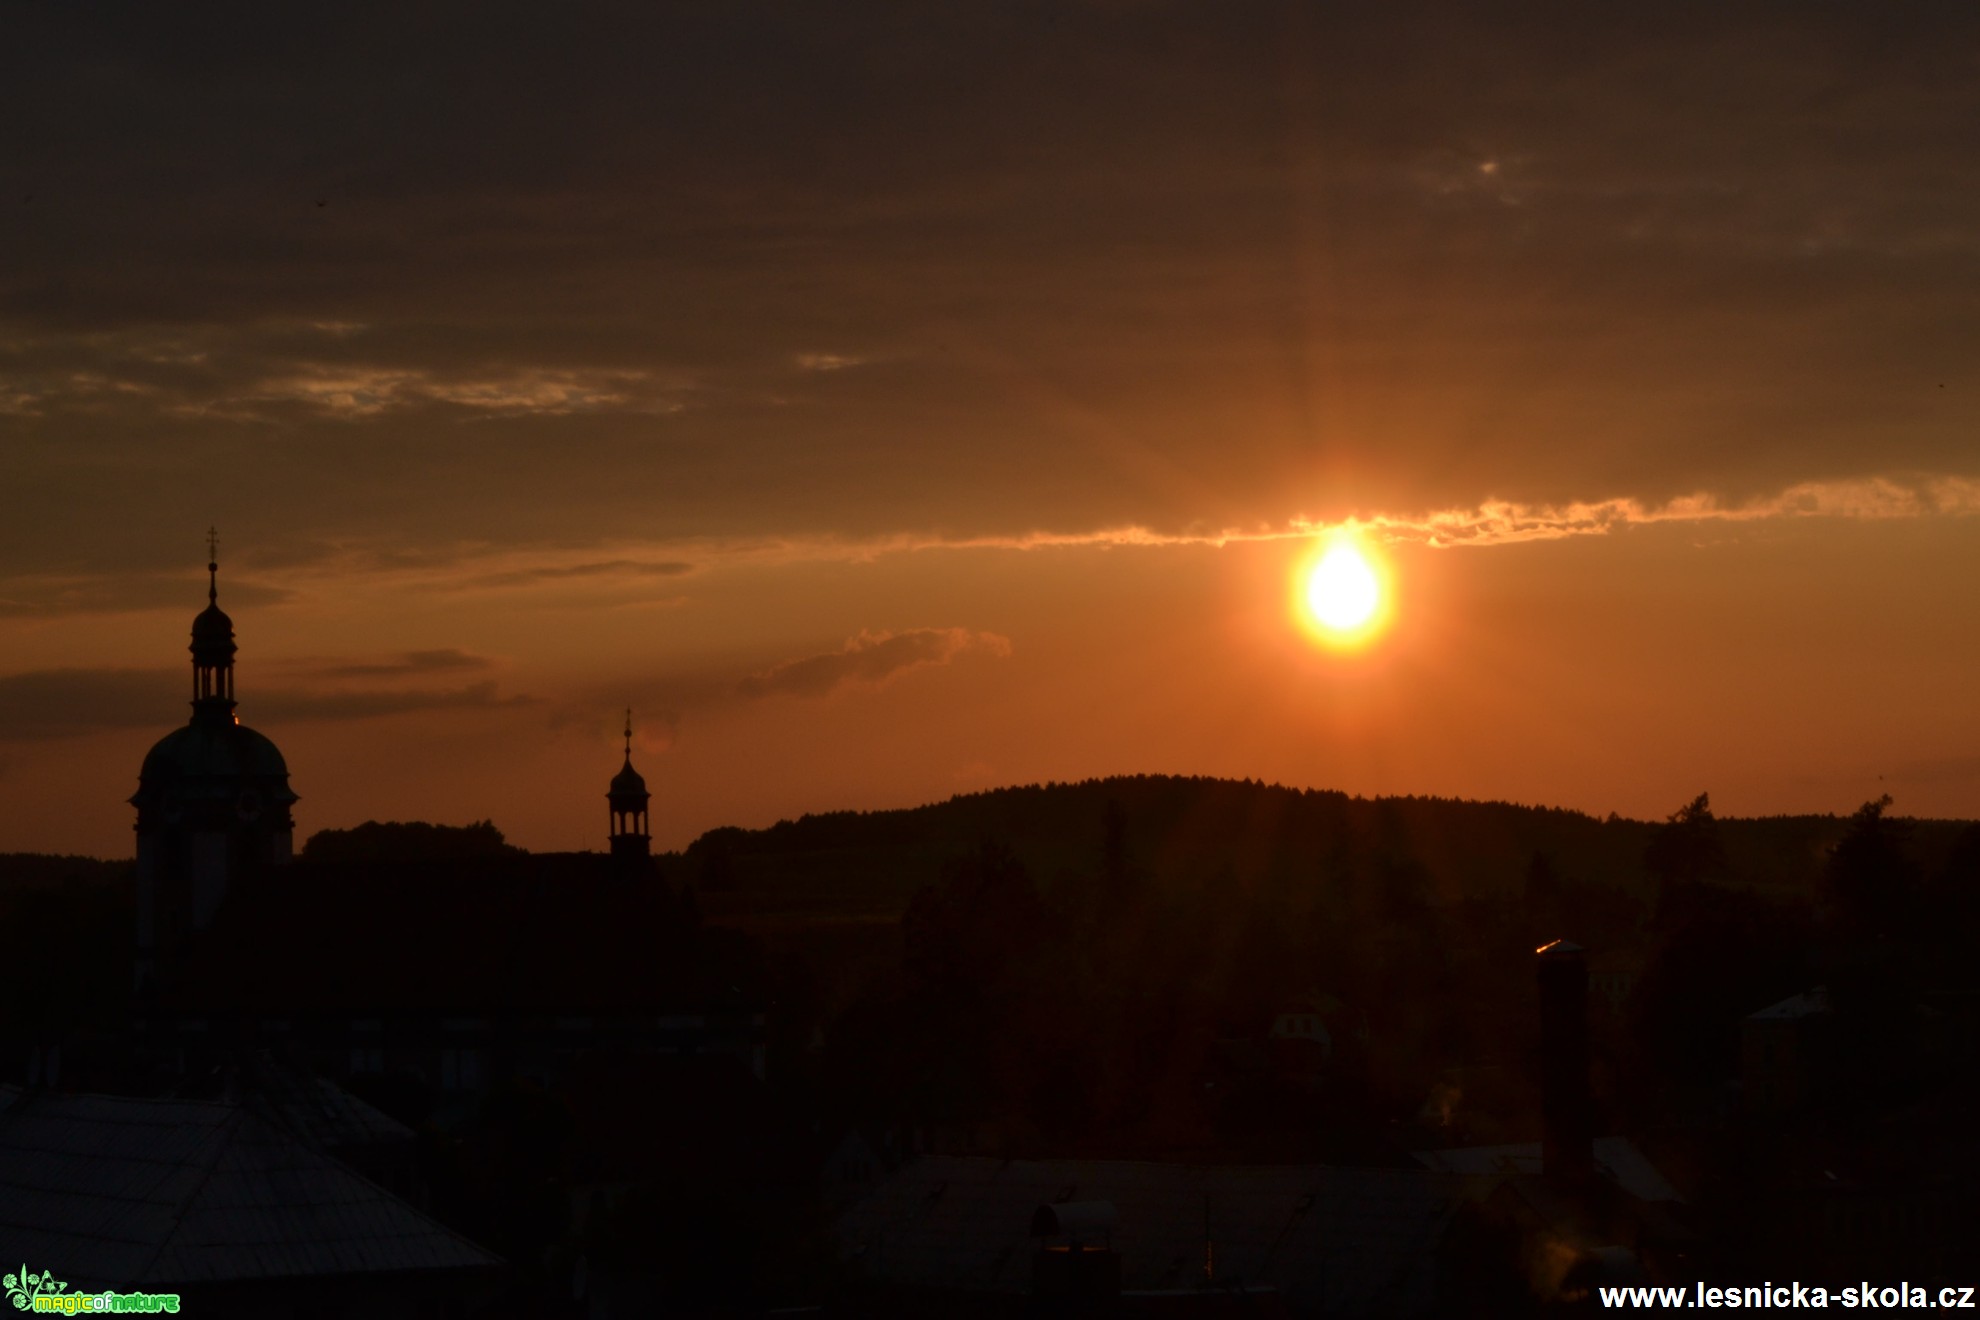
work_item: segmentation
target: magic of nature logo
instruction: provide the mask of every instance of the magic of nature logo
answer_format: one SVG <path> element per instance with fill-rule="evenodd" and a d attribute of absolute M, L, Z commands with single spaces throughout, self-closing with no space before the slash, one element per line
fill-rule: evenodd
<path fill-rule="evenodd" d="M 23 1264 L 17 1273 L 9 1272 L 0 1282 L 15 1310 L 65 1315 L 114 1313 L 131 1314 L 156 1313 L 177 1313 L 180 1309 L 180 1295 L 175 1293 L 155 1294 L 136 1292 L 70 1293 L 66 1282 L 56 1280 L 50 1271 L 32 1272 Z"/>

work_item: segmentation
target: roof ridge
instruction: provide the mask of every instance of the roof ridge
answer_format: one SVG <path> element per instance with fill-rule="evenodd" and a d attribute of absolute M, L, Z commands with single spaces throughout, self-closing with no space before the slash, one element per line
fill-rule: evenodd
<path fill-rule="evenodd" d="M 128 1095 L 91 1091 L 37 1091 L 31 1088 L 0 1087 L 0 1093 L 10 1089 L 19 1091 L 23 1100 L 38 1097 L 78 1101 L 96 1099 L 109 1099 L 121 1104 L 156 1106 L 192 1106 L 219 1109 L 226 1109 L 232 1107 L 228 1101 L 176 1094 L 154 1095 Z M 95 1120 L 113 1122 L 118 1120 Z"/>
<path fill-rule="evenodd" d="M 185 1194 L 172 1209 L 170 1230 L 162 1236 L 133 1281 L 148 1282 L 158 1259 L 177 1237 L 190 1204 L 205 1188 L 229 1146 L 233 1136 L 241 1124 L 243 1112 L 238 1103 L 217 1102 L 231 1111 L 225 1121 L 217 1125 L 210 1139 L 212 1148 L 206 1155 L 203 1166 Z"/>

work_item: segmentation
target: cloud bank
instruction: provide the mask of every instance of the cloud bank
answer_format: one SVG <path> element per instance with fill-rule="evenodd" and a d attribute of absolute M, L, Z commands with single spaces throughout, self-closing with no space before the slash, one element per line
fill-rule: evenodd
<path fill-rule="evenodd" d="M 1780 490 L 1865 467 L 1979 477 L 1971 431 L 1980 287 L 1980 162 L 1955 126 L 1980 120 L 1980 86 L 1966 60 L 1980 26 L 1971 6 L 1690 6 L 1678 22 L 1640 7 L 1549 5 L 1497 14 L 1459 5 L 1041 5 L 962 0 L 904 26 L 894 5 L 589 5 L 554 14 L 497 0 L 468 23 L 431 23 L 405 7 L 359 3 L 330 20 L 272 8 L 254 23 L 196 0 L 159 19 L 104 25 L 79 6 L 31 6 L 0 55 L 0 119 L 15 127 L 0 232 L 0 487 L 38 492 L 0 531 L 0 575 L 153 568 L 190 523 L 280 556 L 374 538 L 412 554 L 455 543 L 515 546 L 732 538 L 864 542 L 934 530 L 962 539 L 1101 528 L 1248 529 L 1398 510 L 1461 511 L 1416 535 L 1483 542 L 1653 513 L 1692 490 Z M 1634 495 L 1640 510 L 1571 507 L 1587 491 Z"/>

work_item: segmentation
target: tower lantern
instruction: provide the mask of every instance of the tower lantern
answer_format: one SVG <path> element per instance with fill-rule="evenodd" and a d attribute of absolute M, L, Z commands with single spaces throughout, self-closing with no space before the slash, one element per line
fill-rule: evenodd
<path fill-rule="evenodd" d="M 194 682 L 193 703 L 196 721 L 231 723 L 235 705 L 233 663 L 237 650 L 231 618 L 217 606 L 217 532 L 210 527 L 207 537 L 209 553 L 209 605 L 193 621 L 190 649 L 193 660 Z"/>
<path fill-rule="evenodd" d="M 650 858 L 650 837 L 648 813 L 650 798 L 644 779 L 633 767 L 630 758 L 632 730 L 631 713 L 629 708 L 625 713 L 624 736 L 624 760 L 621 771 L 611 780 L 607 795 L 610 821 L 610 851 L 613 856 L 631 859 Z"/>

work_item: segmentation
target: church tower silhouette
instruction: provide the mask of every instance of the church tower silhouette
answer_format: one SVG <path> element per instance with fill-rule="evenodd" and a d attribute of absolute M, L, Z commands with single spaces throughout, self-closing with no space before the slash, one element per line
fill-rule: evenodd
<path fill-rule="evenodd" d="M 236 713 L 234 659 L 237 650 L 232 620 L 217 604 L 217 536 L 209 531 L 209 606 L 194 619 L 191 636 L 193 693 L 191 721 L 154 744 L 141 765 L 138 791 L 128 800 L 137 810 L 137 983 L 142 989 L 171 964 L 184 938 L 206 927 L 229 890 L 291 860 L 294 794 L 282 754 L 268 738 L 241 724 Z"/>
<path fill-rule="evenodd" d="M 650 857 L 650 838 L 648 816 L 650 796 L 643 778 L 633 767 L 630 758 L 631 712 L 628 708 L 624 719 L 625 759 L 621 770 L 611 780 L 607 795 L 610 819 L 610 852 L 613 857 L 642 861 Z"/>

